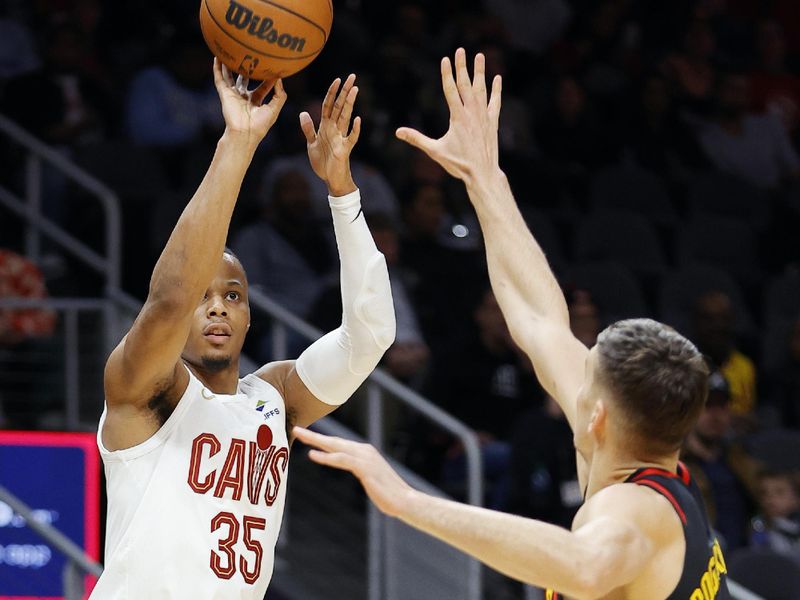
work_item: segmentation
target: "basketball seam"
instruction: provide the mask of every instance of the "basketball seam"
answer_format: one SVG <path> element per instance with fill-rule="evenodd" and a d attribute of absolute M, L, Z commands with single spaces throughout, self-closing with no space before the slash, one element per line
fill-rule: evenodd
<path fill-rule="evenodd" d="M 276 7 L 305 21 L 312 25 L 321 31 L 323 35 L 325 42 L 327 42 L 327 35 L 322 27 L 318 24 L 311 20 L 307 17 L 290 9 L 269 0 L 256 0 L 258 1 Z"/>
<path fill-rule="evenodd" d="M 306 55 L 293 57 L 287 57 L 266 53 L 251 47 L 229 33 L 220 23 L 211 11 L 208 5 L 208 0 L 203 0 L 203 4 L 208 12 L 209 16 L 221 32 L 222 32 L 241 46 L 259 55 L 277 59 L 290 61 L 297 60 L 301 60 L 318 55 L 322 50 L 327 40 L 326 36 L 323 42 L 323 46 L 315 52 Z M 311 23 L 322 31 L 324 32 L 318 25 Z"/>

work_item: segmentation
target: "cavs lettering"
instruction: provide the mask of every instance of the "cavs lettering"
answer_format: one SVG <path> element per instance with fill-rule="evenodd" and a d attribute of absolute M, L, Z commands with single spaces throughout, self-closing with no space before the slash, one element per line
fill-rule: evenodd
<path fill-rule="evenodd" d="M 715 539 L 712 549 L 713 554 L 709 560 L 707 571 L 703 575 L 698 586 L 691 595 L 690 600 L 714 600 L 720 588 L 720 582 L 722 575 L 727 573 L 726 565 L 719 542 Z"/>
<path fill-rule="evenodd" d="M 218 498 L 227 498 L 255 506 L 271 507 L 276 501 L 283 477 L 288 465 L 289 448 L 274 446 L 272 432 L 267 425 L 262 424 L 258 428 L 255 441 L 233 438 L 224 450 L 219 439 L 213 433 L 201 433 L 193 439 L 187 479 L 188 486 L 197 494 L 211 494 Z M 243 516 L 240 521 L 232 512 L 224 511 L 219 513 L 211 520 L 210 529 L 212 533 L 219 532 L 218 550 L 211 550 L 210 567 L 217 576 L 223 579 L 231 579 L 238 570 L 245 582 L 251 585 L 257 581 L 260 574 L 264 548 L 258 538 L 258 532 L 266 529 L 266 519 L 253 516 Z M 241 538 L 251 556 L 237 555 L 233 547 Z"/>

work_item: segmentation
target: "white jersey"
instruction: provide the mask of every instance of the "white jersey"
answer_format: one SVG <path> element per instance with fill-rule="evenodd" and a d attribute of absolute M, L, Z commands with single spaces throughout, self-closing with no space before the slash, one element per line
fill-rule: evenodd
<path fill-rule="evenodd" d="M 132 448 L 111 452 L 104 448 L 100 434 L 106 415 L 102 415 L 97 440 L 106 471 L 108 503 L 105 570 L 92 594 L 91 600 L 226 599 L 262 599 L 272 575 L 275 547 L 283 515 L 289 454 L 284 401 L 276 389 L 253 374 L 240 379 L 236 395 L 213 394 L 191 372 L 188 387 L 166 423 L 151 438 Z"/>

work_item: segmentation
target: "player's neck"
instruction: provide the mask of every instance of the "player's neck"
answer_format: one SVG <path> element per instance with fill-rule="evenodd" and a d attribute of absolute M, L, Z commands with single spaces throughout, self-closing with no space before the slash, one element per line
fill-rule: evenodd
<path fill-rule="evenodd" d="M 196 365 L 189 365 L 189 367 L 196 376 L 204 385 L 207 389 L 216 394 L 229 395 L 236 394 L 238 389 L 239 375 L 239 366 L 238 361 L 234 361 L 227 367 L 221 370 L 215 371 L 210 371 Z"/>
<path fill-rule="evenodd" d="M 605 488 L 623 482 L 634 472 L 643 468 L 657 468 L 672 472 L 676 471 L 678 460 L 678 452 L 668 456 L 650 456 L 640 455 L 633 451 L 617 447 L 618 448 L 605 448 L 595 451 L 592 458 L 586 495 L 586 499 Z"/>

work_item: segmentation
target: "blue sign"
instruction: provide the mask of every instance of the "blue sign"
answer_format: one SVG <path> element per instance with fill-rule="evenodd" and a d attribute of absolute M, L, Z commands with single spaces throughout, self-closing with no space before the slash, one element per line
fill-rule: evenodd
<path fill-rule="evenodd" d="M 0 435 L 0 483 L 34 511 L 35 519 L 53 526 L 73 541 L 95 560 L 99 558 L 99 459 L 94 435 L 85 433 L 17 432 L 2 431 Z M 0 600 L 63 599 L 63 575 L 66 559 L 60 552 L 50 546 L 4 503 L 0 502 Z M 87 577 L 87 597 L 95 578 Z"/>

